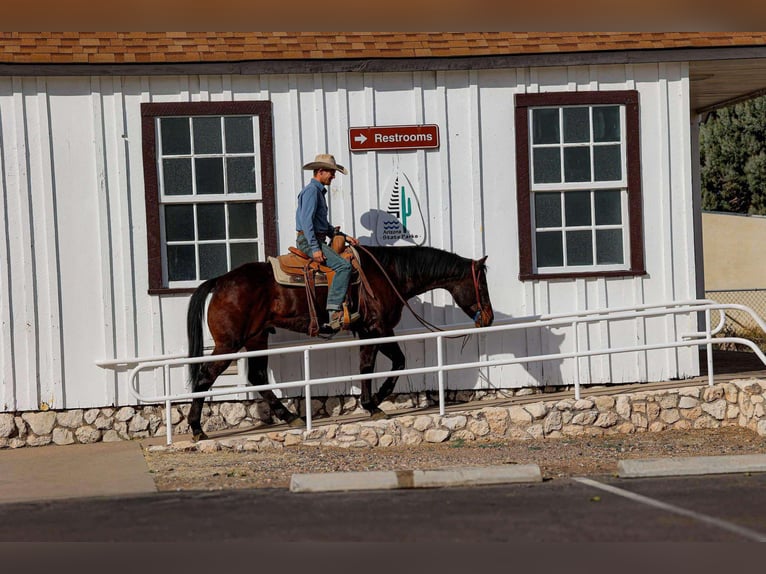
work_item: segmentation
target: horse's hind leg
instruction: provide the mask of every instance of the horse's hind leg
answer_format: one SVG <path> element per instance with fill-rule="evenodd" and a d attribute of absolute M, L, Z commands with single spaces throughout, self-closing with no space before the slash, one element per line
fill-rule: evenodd
<path fill-rule="evenodd" d="M 200 369 L 199 376 L 196 381 L 192 381 L 192 388 L 193 392 L 204 392 L 210 389 L 213 384 L 220 374 L 228 367 L 231 362 L 230 360 L 203 363 Z M 193 398 L 187 419 L 192 432 L 192 439 L 195 441 L 208 439 L 208 437 L 202 429 L 201 422 L 201 414 L 204 401 L 204 397 Z M 217 354 L 222 354 L 232 352 L 231 350 L 216 350 L 212 353 Z"/>
<path fill-rule="evenodd" d="M 261 390 L 260 393 L 269 406 L 272 413 L 279 419 L 286 422 L 291 427 L 298 428 L 305 427 L 304 421 L 297 415 L 289 411 L 283 404 L 272 390 Z M 248 381 L 252 386 L 268 384 L 268 356 L 248 357 Z M 261 337 L 256 341 L 247 345 L 247 351 L 267 349 L 267 336 Z"/>

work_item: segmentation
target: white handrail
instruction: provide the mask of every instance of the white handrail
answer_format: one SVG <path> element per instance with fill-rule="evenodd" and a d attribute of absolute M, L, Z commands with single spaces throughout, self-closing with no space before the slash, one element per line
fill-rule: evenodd
<path fill-rule="evenodd" d="M 579 358 L 620 353 L 706 345 L 708 352 L 708 384 L 713 385 L 712 344 L 738 343 L 750 347 L 766 366 L 766 357 L 752 341 L 739 337 L 713 338 L 723 327 L 725 320 L 725 309 L 736 309 L 749 314 L 765 333 L 766 325 L 748 306 L 734 304 L 722 304 L 709 300 L 686 301 L 581 311 L 540 316 L 532 320 L 521 321 L 516 319 L 481 328 L 472 327 L 361 340 L 354 339 L 329 343 L 315 343 L 245 352 L 203 356 L 194 358 L 173 356 L 143 361 L 136 358 L 137 366 L 131 370 L 129 377 L 129 390 L 140 402 L 166 402 L 168 444 L 172 444 L 172 425 L 170 421 L 170 404 L 174 401 L 205 397 L 239 394 L 271 389 L 305 388 L 307 430 L 311 430 L 311 386 L 340 383 L 348 383 L 375 378 L 432 373 L 437 372 L 439 395 L 439 412 L 444 416 L 444 373 L 456 370 L 576 358 L 575 398 L 580 399 L 580 367 Z M 611 348 L 580 350 L 578 341 L 573 352 L 559 353 L 478 361 L 449 365 L 444 363 L 443 338 L 475 334 L 484 335 L 503 331 L 571 325 L 577 333 L 578 324 L 673 314 L 705 313 L 705 331 L 680 335 L 679 340 Z M 191 364 L 290 353 L 303 353 L 304 377 L 298 380 L 243 387 L 211 389 L 204 392 L 190 392 L 170 394 L 168 388 L 170 367 Z M 310 354 L 315 351 L 354 347 L 391 342 L 421 341 L 436 338 L 437 365 L 382 372 L 315 378 L 310 377 Z M 164 394 L 156 396 L 143 396 L 138 389 L 138 374 L 143 370 L 163 368 L 164 382 Z M 719 324 L 713 329 L 710 315 L 713 310 L 719 311 Z"/>
<path fill-rule="evenodd" d="M 494 321 L 494 325 L 498 326 L 522 323 L 541 320 L 562 319 L 570 317 L 580 317 L 588 315 L 600 315 L 618 312 L 656 308 L 664 308 L 682 306 L 696 306 L 708 304 L 718 304 L 714 301 L 703 299 L 660 303 L 590 310 L 583 310 L 563 313 L 516 317 Z M 99 360 L 94 363 L 99 367 L 108 368 L 123 365 L 131 365 L 153 361 L 160 361 L 168 359 L 187 358 L 187 353 L 175 353 L 170 354 L 142 357 L 129 357 Z M 421 328 L 413 328 L 400 331 L 400 336 L 409 334 L 418 335 L 422 333 Z M 443 327 L 445 331 L 451 331 L 460 328 L 471 328 L 462 326 L 471 323 L 459 323 L 448 327 Z M 721 312 L 719 324 L 711 333 L 716 334 L 723 328 L 725 316 Z M 301 346 L 300 342 L 292 341 L 279 346 L 280 349 Z M 695 336 L 700 333 L 692 333 L 688 336 Z M 336 340 L 333 344 L 340 342 Z"/>

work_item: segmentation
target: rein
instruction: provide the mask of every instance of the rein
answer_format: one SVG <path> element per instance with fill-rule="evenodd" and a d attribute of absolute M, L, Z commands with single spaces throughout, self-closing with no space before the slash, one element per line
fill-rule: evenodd
<path fill-rule="evenodd" d="M 406 306 L 419 322 L 431 331 L 443 331 L 445 330 L 431 323 L 417 313 L 403 297 L 382 265 L 372 253 L 362 245 L 360 244 L 355 247 L 362 250 L 370 257 L 380 270 L 399 300 Z"/>
<path fill-rule="evenodd" d="M 401 294 L 382 265 L 372 253 L 362 245 L 360 244 L 355 247 L 364 251 L 373 261 L 378 267 L 398 298 L 409 310 L 418 321 L 432 332 L 446 330 L 431 323 L 421 316 L 412 308 L 408 302 Z M 472 272 L 472 276 L 478 309 L 473 319 L 475 324 L 478 317 L 483 317 L 483 308 L 480 301 L 478 277 L 479 273 L 476 269 L 476 262 L 472 260 L 471 266 Z"/>

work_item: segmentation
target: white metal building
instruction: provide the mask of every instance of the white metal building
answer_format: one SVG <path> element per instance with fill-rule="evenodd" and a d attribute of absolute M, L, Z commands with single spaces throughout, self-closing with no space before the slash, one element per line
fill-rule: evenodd
<path fill-rule="evenodd" d="M 328 195 L 333 223 L 369 243 L 394 242 L 381 234 L 380 218 L 391 217 L 391 200 L 408 200 L 410 241 L 477 258 L 488 254 L 490 292 L 497 319 L 693 298 L 702 292 L 700 209 L 698 200 L 696 122 L 707 110 L 766 88 L 766 34 L 690 34 L 671 40 L 660 33 L 569 37 L 566 49 L 540 49 L 566 34 L 525 34 L 526 43 L 508 44 L 514 33 L 486 33 L 481 47 L 460 41 L 462 34 L 411 34 L 413 42 L 450 47 L 444 57 L 410 57 L 381 35 L 359 39 L 364 47 L 335 54 L 354 34 L 333 45 L 304 34 L 305 56 L 266 51 L 286 38 L 260 33 L 240 52 L 190 32 L 183 51 L 170 50 L 178 38 L 157 34 L 84 34 L 49 50 L 50 33 L 30 45 L 20 33 L 0 33 L 0 220 L 0 412 L 129 404 L 124 369 L 100 368 L 97 361 L 185 352 L 185 308 L 193 285 L 242 261 L 282 253 L 294 242 L 294 199 L 311 174 L 300 169 L 318 153 L 331 152 L 351 173 L 335 179 Z M 666 380 L 699 374 L 697 350 L 662 350 L 586 360 L 586 381 L 604 383 Z M 502 388 L 572 383 L 573 364 L 567 361 L 508 367 L 450 377 L 450 388 Z M 479 338 L 449 351 L 457 361 L 485 353 L 519 355 L 568 350 L 572 339 L 566 331 L 536 329 L 512 336 Z M 439 147 L 351 152 L 349 129 L 361 126 L 426 126 L 438 128 Z M 692 316 L 678 321 L 662 317 L 635 323 L 591 326 L 587 334 L 594 346 L 656 340 L 697 326 Z M 447 326 L 468 321 L 444 291 L 425 295 L 416 305 L 427 320 Z M 322 369 L 354 371 L 358 357 L 340 350 Z M 400 380 L 397 392 L 433 388 L 430 377 Z M 293 376 L 301 367 L 286 360 L 273 362 L 273 378 Z M 406 347 L 409 366 L 422 362 L 431 349 L 415 345 Z M 271 344 L 302 339 L 295 333 L 278 333 Z M 188 48 L 188 42 L 209 46 L 207 53 Z M 657 49 L 638 49 L 649 35 Z M 400 329 L 418 325 L 407 316 Z M 350 393 L 340 386 L 327 392 Z"/>

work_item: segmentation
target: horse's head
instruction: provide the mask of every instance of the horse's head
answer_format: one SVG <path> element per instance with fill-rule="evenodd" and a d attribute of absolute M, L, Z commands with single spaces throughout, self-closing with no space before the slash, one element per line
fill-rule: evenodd
<path fill-rule="evenodd" d="M 489 295 L 486 276 L 486 256 L 478 260 L 472 260 L 470 270 L 460 282 L 455 285 L 452 294 L 455 301 L 468 316 L 472 318 L 476 327 L 483 327 L 491 325 L 494 319 L 494 314 Z"/>

